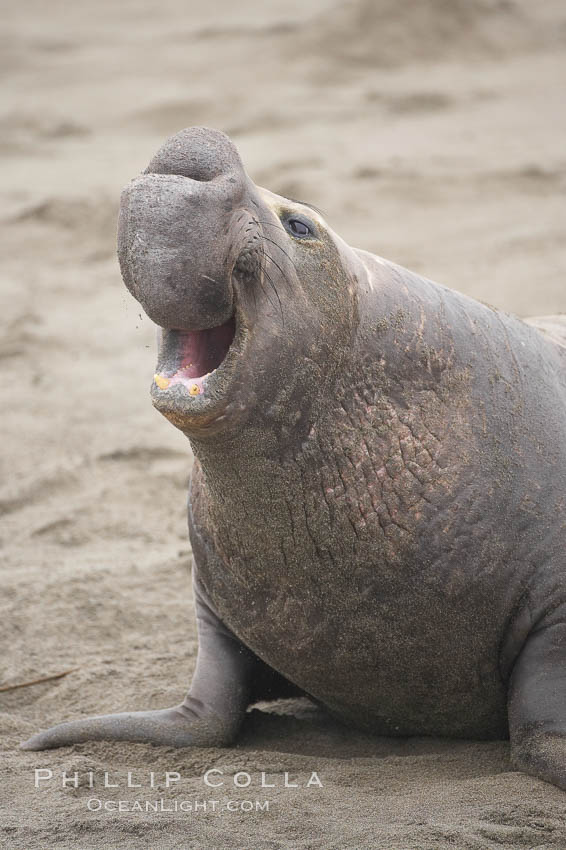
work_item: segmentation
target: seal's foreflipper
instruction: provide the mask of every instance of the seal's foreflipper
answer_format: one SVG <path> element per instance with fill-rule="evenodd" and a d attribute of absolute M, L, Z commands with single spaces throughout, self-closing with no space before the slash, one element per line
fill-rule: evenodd
<path fill-rule="evenodd" d="M 176 747 L 195 746 L 225 746 L 232 742 L 238 731 L 250 701 L 261 698 L 264 693 L 258 693 L 258 680 L 269 688 L 276 674 L 268 668 L 224 626 L 195 588 L 197 624 L 199 645 L 196 668 L 189 692 L 181 705 L 169 709 L 121 713 L 91 717 L 60 724 L 34 736 L 20 746 L 26 750 L 40 750 L 70 745 L 91 740 L 129 741 Z"/>
<path fill-rule="evenodd" d="M 562 346 L 566 347 L 566 315 L 555 315 L 553 316 L 533 317 L 523 320 L 528 324 L 536 328 L 557 343 Z"/>
<path fill-rule="evenodd" d="M 194 745 L 210 745 L 223 743 L 218 737 L 218 732 L 210 718 L 202 718 L 190 713 L 183 704 L 175 708 L 161 710 L 120 713 L 90 717 L 60 724 L 36 735 L 20 745 L 23 750 L 40 750 L 66 746 L 91 740 L 124 741 L 148 743 L 160 745 L 179 747 Z M 207 738 L 207 725 L 211 735 Z"/>
<path fill-rule="evenodd" d="M 566 790 L 566 667 L 564 662 L 566 657 L 566 622 L 554 615 L 551 622 L 542 625 L 529 636 L 513 669 L 509 692 L 509 724 L 512 762 L 517 769 L 546 780 Z"/>

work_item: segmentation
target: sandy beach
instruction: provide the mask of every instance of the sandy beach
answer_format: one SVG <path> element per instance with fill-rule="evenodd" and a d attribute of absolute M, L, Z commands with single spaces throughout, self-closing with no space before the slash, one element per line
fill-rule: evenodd
<path fill-rule="evenodd" d="M 178 750 L 135 744 L 90 743 L 48 752 L 20 752 L 19 742 L 55 722 L 91 714 L 174 705 L 183 698 L 195 664 L 196 638 L 190 579 L 191 556 L 186 527 L 186 489 L 191 466 L 190 443 L 151 407 L 148 390 L 155 364 L 155 329 L 122 285 L 115 253 L 116 216 L 121 187 L 141 171 L 167 136 L 191 124 L 218 127 L 232 136 L 255 183 L 317 205 L 343 239 L 519 316 L 566 313 L 566 7 L 557 0 L 379 0 L 212 3 L 148 0 L 3 3 L 0 139 L 3 249 L 0 256 L 0 366 L 4 391 L 0 493 L 2 687 L 70 671 L 65 677 L 0 691 L 2 764 L 0 832 L 4 846 L 25 850 L 44 848 L 147 850 L 402 850 L 566 847 L 566 794 L 549 784 L 512 771 L 507 742 L 375 739 L 338 725 L 305 701 L 251 711 L 235 748 Z M 160 810 L 142 810 L 147 801 L 157 801 Z"/>

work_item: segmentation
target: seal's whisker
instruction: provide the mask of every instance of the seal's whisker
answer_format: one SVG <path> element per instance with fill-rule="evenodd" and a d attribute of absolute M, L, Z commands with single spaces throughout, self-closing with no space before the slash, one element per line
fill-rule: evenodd
<path fill-rule="evenodd" d="M 283 327 L 285 326 L 284 315 L 280 298 L 275 285 L 265 266 L 263 268 L 263 274 L 268 280 L 277 298 L 279 304 L 279 308 Z M 264 251 L 263 255 L 265 259 L 272 259 L 267 256 Z"/>
<path fill-rule="evenodd" d="M 280 245 L 275 241 L 268 237 L 264 233 L 259 233 L 261 238 L 277 247 L 287 258 L 294 267 L 298 272 L 295 262 L 288 252 Z M 255 218 L 246 223 L 249 225 L 256 224 L 265 224 L 273 227 L 277 227 L 276 223 L 268 222 Z M 281 268 L 277 266 L 284 278 L 285 276 Z M 273 259 L 272 261 L 277 265 Z M 265 256 L 267 256 L 264 251 Z"/>
<path fill-rule="evenodd" d="M 270 238 L 262 234 L 262 238 L 279 248 L 296 268 L 294 261 L 288 252 L 278 243 Z"/>
<path fill-rule="evenodd" d="M 287 278 L 282 268 L 281 267 L 270 255 L 265 253 L 266 258 L 270 260 L 275 266 L 279 271 L 284 281 L 287 282 Z"/>
<path fill-rule="evenodd" d="M 268 277 L 264 264 L 263 263 L 259 277 L 259 283 L 264 294 L 268 302 L 274 307 L 273 303 L 270 298 L 264 285 L 263 277 L 265 276 Z M 257 300 L 254 288 L 254 304 L 257 309 Z M 270 279 L 271 286 L 273 287 L 273 283 Z"/>

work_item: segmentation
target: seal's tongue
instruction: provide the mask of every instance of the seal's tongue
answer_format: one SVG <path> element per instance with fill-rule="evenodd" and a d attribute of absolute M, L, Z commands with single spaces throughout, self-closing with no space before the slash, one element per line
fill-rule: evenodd
<path fill-rule="evenodd" d="M 199 395 L 203 390 L 203 379 L 220 366 L 227 354 L 235 335 L 235 320 L 233 316 L 225 323 L 216 327 L 197 331 L 179 330 L 170 330 L 166 332 L 170 337 L 167 347 L 174 350 L 174 364 L 169 364 L 154 376 L 155 383 L 162 390 L 179 383 L 184 385 L 191 395 Z"/>

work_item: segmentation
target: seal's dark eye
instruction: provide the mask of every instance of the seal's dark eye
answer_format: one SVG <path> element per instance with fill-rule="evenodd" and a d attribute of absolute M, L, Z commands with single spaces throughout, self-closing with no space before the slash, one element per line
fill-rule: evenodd
<path fill-rule="evenodd" d="M 311 234 L 311 229 L 301 220 L 292 218 L 288 220 L 288 224 L 289 228 L 294 235 L 299 236 L 306 236 Z"/>

